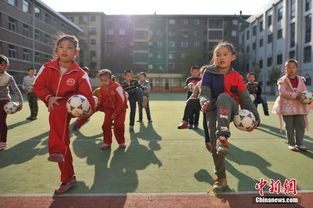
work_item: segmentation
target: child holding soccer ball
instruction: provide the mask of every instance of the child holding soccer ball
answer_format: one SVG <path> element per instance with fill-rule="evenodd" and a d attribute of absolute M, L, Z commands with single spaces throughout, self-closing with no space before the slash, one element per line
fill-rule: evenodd
<path fill-rule="evenodd" d="M 222 41 L 218 44 L 214 50 L 212 61 L 210 62 L 213 64 L 207 67 L 202 79 L 202 82 L 200 96 L 200 102 L 202 107 L 202 111 L 206 113 L 211 145 L 212 147 L 212 152 L 215 168 L 215 172 L 218 178 L 215 181 L 213 187 L 213 192 L 222 192 L 227 186 L 225 166 L 225 156 L 228 151 L 228 139 L 230 136 L 229 124 L 233 119 L 238 110 L 240 104 L 242 109 L 246 109 L 252 112 L 256 118 L 256 123 L 247 130 L 251 131 L 256 128 L 260 120 L 259 115 L 250 97 L 242 77 L 236 70 L 232 68 L 232 63 L 236 58 L 236 54 L 234 46 L 230 43 Z"/>
<path fill-rule="evenodd" d="M 298 64 L 297 60 L 293 59 L 288 59 L 285 63 L 284 67 L 285 75 L 278 80 L 278 85 L 279 95 L 274 104 L 273 113 L 279 114 L 280 120 L 280 128 L 282 129 L 282 117 L 285 124 L 286 135 L 288 140 L 288 148 L 293 151 L 299 150 L 303 151 L 307 151 L 309 149 L 303 144 L 303 140 L 306 126 L 307 116 L 309 113 L 309 109 L 307 104 L 304 104 L 300 101 L 304 98 L 302 92 L 307 90 L 303 77 L 297 75 L 298 68 Z"/>
<path fill-rule="evenodd" d="M 69 98 L 75 94 L 79 94 L 84 96 L 88 99 L 92 113 L 95 109 L 95 102 L 92 95 L 91 87 L 87 73 L 83 71 L 75 61 L 75 57 L 79 55 L 79 44 L 76 36 L 64 35 L 57 39 L 55 51 L 56 56 L 55 60 L 45 63 L 41 68 L 33 85 L 33 89 L 35 93 L 46 105 L 50 113 L 49 118 L 50 129 L 49 133 L 48 146 L 49 155 L 48 160 L 52 162 L 58 162 L 58 165 L 61 172 L 61 185 L 55 191 L 56 194 L 64 193 L 77 184 L 74 172 L 70 147 L 70 137 L 69 126 L 70 120 L 73 116 L 67 112 L 66 104 Z"/>
<path fill-rule="evenodd" d="M 102 126 L 103 132 L 103 144 L 101 148 L 103 150 L 109 149 L 111 147 L 112 139 L 112 130 L 111 128 L 113 124 L 114 130 L 114 134 L 117 141 L 120 149 L 125 149 L 126 147 L 124 134 L 125 130 L 125 123 L 126 109 L 128 108 L 127 103 L 127 98 L 126 93 L 123 89 L 120 84 L 112 80 L 113 76 L 111 70 L 105 69 L 98 73 L 98 77 L 101 82 L 102 86 L 100 90 L 99 99 L 98 110 L 103 111 L 105 115 L 104 121 Z"/>
<path fill-rule="evenodd" d="M 3 55 L 0 54 L 0 151 L 5 149 L 7 146 L 7 132 L 8 130 L 6 122 L 7 113 L 4 111 L 4 107 L 7 103 L 11 101 L 10 91 L 17 95 L 19 103 L 18 111 L 22 109 L 23 98 L 21 93 L 15 82 L 14 78 L 6 72 L 9 66 L 9 61 L 7 57 Z"/>

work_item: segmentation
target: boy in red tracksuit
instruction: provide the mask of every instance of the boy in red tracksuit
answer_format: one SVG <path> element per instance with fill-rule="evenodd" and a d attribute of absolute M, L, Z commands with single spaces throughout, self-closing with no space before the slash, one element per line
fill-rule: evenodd
<path fill-rule="evenodd" d="M 124 149 L 126 148 L 124 133 L 125 131 L 125 123 L 126 109 L 128 108 L 127 103 L 127 98 L 126 93 L 120 85 L 116 82 L 112 80 L 113 76 L 111 70 L 105 69 L 99 72 L 98 76 L 101 82 L 102 86 L 100 90 L 98 110 L 103 111 L 105 114 L 104 122 L 102 126 L 103 132 L 103 144 L 101 148 L 103 150 L 111 148 L 112 138 L 112 124 L 114 128 L 114 134 L 117 141 L 119 145 L 119 148 Z"/>
<path fill-rule="evenodd" d="M 76 185 L 76 180 L 73 167 L 71 151 L 69 147 L 70 143 L 70 139 L 69 124 L 72 117 L 68 112 L 66 106 L 66 102 L 72 95 L 81 94 L 87 98 L 91 106 L 91 112 L 95 110 L 95 101 L 94 101 L 88 75 L 81 69 L 75 61 L 75 57 L 79 54 L 78 41 L 75 36 L 63 35 L 57 42 L 55 52 L 57 56 L 57 59 L 46 63 L 42 66 L 33 85 L 33 89 L 35 93 L 47 106 L 50 113 L 49 118 L 50 127 L 48 145 L 49 155 L 48 160 L 54 162 L 58 162 L 59 168 L 61 172 L 61 185 L 55 191 L 56 195 L 65 192 Z"/>

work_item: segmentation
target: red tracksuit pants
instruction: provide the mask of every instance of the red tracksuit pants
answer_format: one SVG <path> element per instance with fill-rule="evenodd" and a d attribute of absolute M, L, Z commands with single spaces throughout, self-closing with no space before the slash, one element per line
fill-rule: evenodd
<path fill-rule="evenodd" d="M 10 101 L 8 100 L 0 100 L 0 142 L 6 142 L 7 140 L 7 132 L 8 130 L 6 121 L 7 115 L 7 114 L 4 110 L 4 105 L 8 102 Z"/>
<path fill-rule="evenodd" d="M 71 116 L 67 111 L 65 104 L 61 103 L 58 105 L 54 105 L 54 109 L 50 113 L 49 118 L 50 130 L 48 144 L 48 149 L 49 153 L 60 153 L 64 154 L 64 163 L 58 163 L 59 168 L 61 172 L 61 181 L 66 182 L 72 180 L 74 173 L 73 163 L 71 151 L 69 146 L 70 144 L 70 134 L 69 127 Z"/>
<path fill-rule="evenodd" d="M 119 114 L 115 120 L 113 121 L 111 118 L 113 111 L 105 111 L 105 115 L 104 122 L 102 126 L 103 132 L 103 143 L 107 144 L 111 144 L 112 142 L 112 124 L 114 127 L 113 132 L 114 130 L 114 135 L 118 143 L 119 144 L 123 144 L 125 143 L 125 139 L 124 135 L 125 131 L 125 119 L 126 111 Z M 114 125 L 113 123 L 114 121 Z"/>
<path fill-rule="evenodd" d="M 79 128 L 80 128 L 89 121 L 91 116 L 93 115 L 91 114 L 90 116 L 86 116 L 79 118 L 77 118 L 76 123 L 76 127 Z"/>

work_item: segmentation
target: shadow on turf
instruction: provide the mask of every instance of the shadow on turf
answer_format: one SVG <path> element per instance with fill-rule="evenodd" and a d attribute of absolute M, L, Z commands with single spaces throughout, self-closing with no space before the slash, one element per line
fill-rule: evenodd
<path fill-rule="evenodd" d="M 9 130 L 20 126 L 31 122 L 30 120 L 26 120 L 22 121 L 9 125 L 8 128 Z"/>

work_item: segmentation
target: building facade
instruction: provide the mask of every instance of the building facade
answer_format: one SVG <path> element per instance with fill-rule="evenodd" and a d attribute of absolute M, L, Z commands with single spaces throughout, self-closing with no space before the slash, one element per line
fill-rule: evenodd
<path fill-rule="evenodd" d="M 41 1 L 37 0 L 0 0 L 0 53 L 6 55 L 10 61 L 9 73 L 13 75 L 18 83 L 21 84 L 22 80 L 25 75 L 28 67 L 34 66 L 38 70 L 44 62 L 51 60 L 53 56 L 54 42 L 58 35 L 63 33 L 75 35 L 78 35 L 83 32 L 79 27 L 60 14 L 53 10 Z"/>
<path fill-rule="evenodd" d="M 271 92 L 273 83 L 269 81 L 273 69 L 282 69 L 284 62 L 287 58 L 296 58 L 299 62 L 299 74 L 305 77 L 307 86 L 312 90 L 313 85 L 312 81 L 313 73 L 313 50 L 312 15 L 313 13 L 312 0 L 271 0 L 267 6 L 257 14 L 247 19 L 247 23 L 243 25 L 240 35 L 240 46 L 242 55 L 240 60 L 243 66 L 243 70 L 246 72 L 259 68 L 260 69 L 259 80 L 262 84 L 263 88 L 266 92 Z"/>

